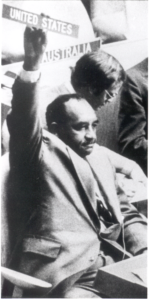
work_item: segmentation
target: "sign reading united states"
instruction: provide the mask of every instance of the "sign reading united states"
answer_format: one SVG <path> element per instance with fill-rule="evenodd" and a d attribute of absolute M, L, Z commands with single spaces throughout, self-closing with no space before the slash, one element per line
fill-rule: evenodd
<path fill-rule="evenodd" d="M 25 24 L 29 26 L 33 26 L 39 28 L 41 28 L 47 30 L 64 35 L 70 36 L 76 38 L 78 37 L 79 27 L 80 26 L 70 23 L 51 18 L 50 16 L 46 16 L 43 14 L 40 15 L 22 10 L 18 8 L 12 7 L 5 4 L 3 4 L 2 17 L 10 20 Z"/>

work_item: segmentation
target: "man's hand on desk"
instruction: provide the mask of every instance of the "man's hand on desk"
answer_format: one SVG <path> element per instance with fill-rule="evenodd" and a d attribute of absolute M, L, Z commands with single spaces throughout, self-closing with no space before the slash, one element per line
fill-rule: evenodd
<path fill-rule="evenodd" d="M 120 187 L 122 188 L 129 200 L 129 201 L 133 201 L 133 199 L 137 201 L 142 200 L 146 200 L 147 198 L 147 178 L 140 166 L 138 164 L 131 160 L 126 159 L 126 164 L 124 164 L 124 166 L 121 171 L 121 174 L 117 174 L 117 179 Z"/>
<path fill-rule="evenodd" d="M 47 44 L 47 37 L 46 32 L 45 32 L 41 29 L 37 29 L 33 27 L 32 28 L 28 27 L 26 27 L 24 35 L 24 47 L 25 53 L 24 66 L 23 66 L 26 71 L 34 71 L 39 69 Z"/>
<path fill-rule="evenodd" d="M 146 200 L 147 198 L 147 190 L 145 182 L 144 183 L 135 179 L 132 179 L 123 174 L 117 173 L 116 174 L 118 184 L 124 192 L 130 202 L 136 202 L 142 200 Z"/>
<path fill-rule="evenodd" d="M 136 163 L 132 161 L 131 160 L 132 164 L 131 167 L 131 171 L 129 175 L 129 178 L 133 179 L 136 182 L 142 182 L 140 183 L 144 184 L 145 187 L 147 187 L 147 178 L 140 166 Z"/>
<path fill-rule="evenodd" d="M 132 200 L 136 193 L 137 187 L 137 182 L 136 182 L 132 179 L 127 178 L 124 174 L 116 173 L 117 180 L 118 184 L 124 192 L 126 195 L 129 201 Z"/>

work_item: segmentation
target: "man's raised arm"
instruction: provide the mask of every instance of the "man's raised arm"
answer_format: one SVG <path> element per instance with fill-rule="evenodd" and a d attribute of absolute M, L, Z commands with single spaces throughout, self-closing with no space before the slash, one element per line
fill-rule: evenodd
<path fill-rule="evenodd" d="M 26 27 L 24 35 L 24 46 L 25 56 L 24 61 L 23 68 L 15 82 L 13 88 L 12 110 L 11 111 L 7 118 L 8 127 L 10 134 L 10 163 L 16 165 L 29 163 L 34 155 L 38 152 L 40 142 L 42 138 L 40 125 L 38 113 L 38 93 L 37 89 L 38 85 L 37 83 L 40 76 L 40 65 L 47 43 L 47 38 L 46 34 L 43 30 L 39 29 L 32 28 Z"/>

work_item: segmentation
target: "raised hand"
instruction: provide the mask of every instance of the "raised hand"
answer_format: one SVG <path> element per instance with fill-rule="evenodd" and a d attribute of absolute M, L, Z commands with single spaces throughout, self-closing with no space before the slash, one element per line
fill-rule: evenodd
<path fill-rule="evenodd" d="M 31 27 L 26 27 L 24 34 L 24 49 L 25 53 L 24 66 L 23 66 L 25 70 L 30 71 L 38 70 L 44 53 L 47 45 L 47 37 L 46 32 L 45 32 L 41 29 L 36 29 L 35 27 L 29 28 Z"/>

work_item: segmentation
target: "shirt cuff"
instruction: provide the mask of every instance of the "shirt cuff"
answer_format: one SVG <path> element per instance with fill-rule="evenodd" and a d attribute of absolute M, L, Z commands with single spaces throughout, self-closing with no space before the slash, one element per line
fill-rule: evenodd
<path fill-rule="evenodd" d="M 22 69 L 19 74 L 19 77 L 22 81 L 27 82 L 33 83 L 38 81 L 38 80 L 40 76 L 40 70 L 32 71 L 27 71 L 22 68 Z"/>

